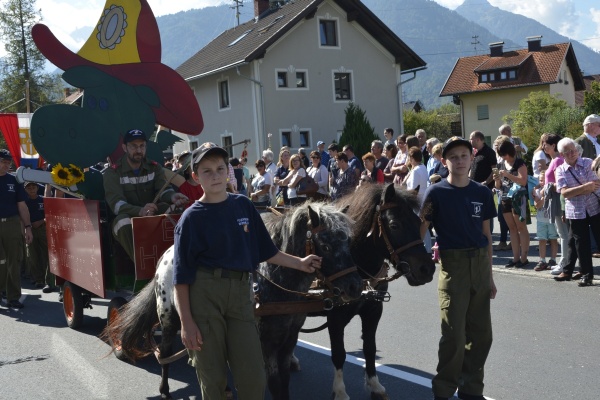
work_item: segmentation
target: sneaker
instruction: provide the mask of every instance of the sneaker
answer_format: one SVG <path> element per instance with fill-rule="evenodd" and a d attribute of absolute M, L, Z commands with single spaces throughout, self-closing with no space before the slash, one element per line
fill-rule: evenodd
<path fill-rule="evenodd" d="M 524 260 L 526 261 L 518 261 L 518 262 L 515 266 L 515 268 L 524 268 L 530 263 L 528 259 Z"/>
<path fill-rule="evenodd" d="M 554 275 L 559 275 L 563 272 L 563 268 L 559 266 L 558 268 L 554 268 L 551 270 L 551 274 Z"/>
<path fill-rule="evenodd" d="M 534 268 L 534 271 L 543 271 L 549 268 L 549 264 L 545 262 L 540 260 Z"/>
<path fill-rule="evenodd" d="M 18 300 L 12 300 L 7 303 L 7 307 L 12 308 L 20 309 L 24 307 L 24 305 Z"/>
<path fill-rule="evenodd" d="M 520 262 L 521 261 L 512 261 L 510 262 L 503 267 L 505 268 L 512 268 L 517 266 Z"/>
<path fill-rule="evenodd" d="M 498 245 L 494 246 L 494 250 L 497 251 L 511 250 L 511 246 L 510 243 L 502 242 L 501 241 Z"/>
<path fill-rule="evenodd" d="M 557 266 L 557 264 L 555 260 L 554 259 L 550 259 L 547 265 L 548 265 L 548 267 L 552 269 Z"/>
<path fill-rule="evenodd" d="M 55 287 L 49 285 L 46 285 L 42 288 L 42 292 L 45 293 L 50 293 L 54 291 L 55 289 Z"/>

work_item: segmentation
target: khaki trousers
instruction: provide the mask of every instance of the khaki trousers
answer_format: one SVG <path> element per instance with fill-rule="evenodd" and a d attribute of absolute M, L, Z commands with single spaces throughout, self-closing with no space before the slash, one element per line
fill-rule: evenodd
<path fill-rule="evenodd" d="M 6 291 L 7 301 L 19 300 L 21 296 L 21 281 L 20 266 L 23 256 L 24 240 L 23 229 L 19 215 L 14 217 L 4 218 L 0 219 L 0 291 Z"/>
<path fill-rule="evenodd" d="M 456 390 L 472 395 L 483 395 L 484 366 L 492 343 L 492 330 L 490 310 L 490 266 L 486 247 L 480 249 L 452 250 L 440 251 L 442 265 L 439 277 L 438 291 L 441 314 L 441 328 L 442 336 L 439 344 L 437 374 L 432 381 L 433 394 L 442 397 L 452 397 Z"/>
<path fill-rule="evenodd" d="M 190 287 L 190 304 L 193 318 L 202 334 L 203 344 L 201 351 L 189 351 L 189 364 L 195 367 L 197 376 L 200 383 L 203 400 L 214 400 L 225 399 L 225 389 L 227 382 L 227 367 L 231 369 L 239 400 L 264 400 L 266 378 L 259 335 L 255 321 L 250 293 L 250 273 L 244 273 L 234 278 L 222 278 L 221 268 L 210 272 L 203 269 L 197 272 L 196 280 Z"/>

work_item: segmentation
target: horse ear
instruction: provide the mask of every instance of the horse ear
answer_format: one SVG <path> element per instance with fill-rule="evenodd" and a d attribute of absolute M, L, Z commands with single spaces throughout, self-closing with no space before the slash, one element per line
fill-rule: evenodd
<path fill-rule="evenodd" d="M 417 187 L 409 191 L 415 195 L 418 195 L 420 189 L 420 185 L 417 186 Z"/>
<path fill-rule="evenodd" d="M 348 211 L 350 207 L 349 203 L 348 205 L 345 205 L 341 210 L 341 211 L 343 214 L 347 214 Z"/>
<path fill-rule="evenodd" d="M 396 197 L 396 193 L 395 188 L 393 183 L 389 183 L 391 184 L 388 184 L 384 192 L 383 197 L 383 203 L 386 203 L 393 202 Z"/>
<path fill-rule="evenodd" d="M 319 214 L 313 210 L 314 209 L 310 206 L 308 206 L 309 217 L 310 219 L 311 225 L 313 229 L 318 227 L 320 225 L 320 221 Z"/>

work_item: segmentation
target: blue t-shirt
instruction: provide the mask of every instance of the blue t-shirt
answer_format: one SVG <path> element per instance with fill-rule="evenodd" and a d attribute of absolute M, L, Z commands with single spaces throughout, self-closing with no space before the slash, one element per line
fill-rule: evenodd
<path fill-rule="evenodd" d="M 38 195 L 35 199 L 27 198 L 25 202 L 29 210 L 30 215 L 30 219 L 31 223 L 45 219 L 44 204 L 43 197 Z"/>
<path fill-rule="evenodd" d="M 197 267 L 212 268 L 221 268 L 231 270 L 251 272 L 255 270 L 259 263 L 276 255 L 278 251 L 271 238 L 259 214 L 249 199 L 242 195 L 229 194 L 227 200 L 219 203 L 204 203 L 197 201 L 184 212 L 175 229 L 174 251 L 174 284 L 192 284 L 195 280 Z"/>
<path fill-rule="evenodd" d="M 19 215 L 17 204 L 19 202 L 25 201 L 27 195 L 22 184 L 19 184 L 14 176 L 8 173 L 0 177 L 0 218 L 7 218 L 17 216 Z"/>
<path fill-rule="evenodd" d="M 496 217 L 496 211 L 491 190 L 477 182 L 472 181 L 465 187 L 452 186 L 446 179 L 438 183 L 430 186 L 425 193 L 422 209 L 422 213 L 425 219 L 432 222 L 437 234 L 437 240 L 440 250 L 476 248 L 486 247 L 488 243 L 487 237 L 483 233 L 483 221 Z"/>

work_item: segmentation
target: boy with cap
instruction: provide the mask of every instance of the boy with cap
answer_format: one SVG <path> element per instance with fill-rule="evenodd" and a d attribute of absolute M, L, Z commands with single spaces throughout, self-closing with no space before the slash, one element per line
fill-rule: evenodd
<path fill-rule="evenodd" d="M 255 323 L 251 291 L 251 274 L 262 260 L 311 273 L 320 266 L 321 258 L 311 254 L 303 259 L 280 252 L 275 246 L 259 214 L 247 197 L 226 192 L 228 152 L 212 143 L 205 143 L 193 151 L 193 176 L 203 187 L 204 195 L 183 213 L 175 229 L 174 254 L 174 278 L 176 305 L 182 324 L 181 337 L 190 357 L 189 363 L 195 367 L 202 391 L 202 398 L 206 400 L 221 399 L 227 382 L 227 366 L 231 369 L 240 399 L 263 400 L 266 382 L 261 347 Z"/>
<path fill-rule="evenodd" d="M 425 194 L 421 212 L 422 221 L 421 232 L 423 239 L 431 222 L 436 231 L 442 265 L 439 275 L 438 291 L 441 314 L 441 326 L 442 336 L 439 344 L 437 373 L 431 382 L 435 400 L 452 398 L 458 388 L 458 398 L 468 400 L 483 400 L 483 387 L 484 365 L 492 343 L 492 331 L 490 311 L 490 299 L 494 299 L 497 291 L 492 276 L 492 255 L 490 221 L 496 214 L 491 191 L 481 184 L 470 180 L 468 175 L 473 156 L 471 142 L 459 137 L 452 137 L 443 144 L 442 162 L 449 170 L 448 178 L 428 188 Z"/>
<path fill-rule="evenodd" d="M 49 293 L 54 290 L 54 281 L 53 276 L 49 270 L 48 252 L 45 217 L 43 197 L 39 195 L 39 189 L 44 187 L 34 182 L 25 182 L 24 187 L 28 197 L 25 201 L 29 211 L 33 237 L 32 242 L 27 246 L 28 252 L 28 258 L 31 276 L 35 282 L 36 288 L 42 288 L 43 293 Z"/>
<path fill-rule="evenodd" d="M 19 300 L 21 296 L 20 264 L 23 252 L 23 234 L 25 238 L 25 243 L 30 244 L 32 240 L 32 234 L 29 211 L 25 203 L 26 195 L 22 185 L 18 183 L 15 177 L 8 172 L 12 163 L 12 157 L 9 151 L 5 149 L 0 149 L 0 290 L 6 291 L 8 307 L 23 309 L 24 305 Z"/>
<path fill-rule="evenodd" d="M 103 180 L 106 200 L 115 217 L 112 226 L 114 236 L 133 261 L 134 259 L 133 239 L 131 217 L 140 217 L 160 214 L 166 211 L 170 202 L 178 206 L 183 206 L 189 202 L 188 197 L 180 193 L 176 193 L 172 188 L 168 187 L 160 193 L 167 181 L 163 167 L 156 162 L 146 158 L 147 137 L 143 131 L 134 128 L 126 133 L 123 140 L 122 148 L 125 153 L 120 159 L 103 172 Z M 161 202 L 157 204 L 153 203 L 157 193 Z"/>

